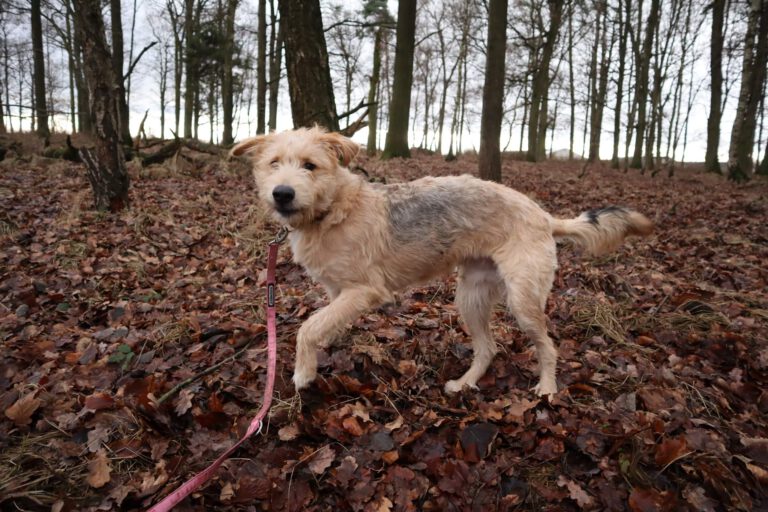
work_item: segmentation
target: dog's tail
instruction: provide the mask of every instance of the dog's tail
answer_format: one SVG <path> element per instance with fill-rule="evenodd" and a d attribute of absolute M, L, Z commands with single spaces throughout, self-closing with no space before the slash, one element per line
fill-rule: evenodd
<path fill-rule="evenodd" d="M 586 211 L 574 219 L 562 219 L 552 218 L 553 235 L 557 238 L 565 238 L 571 240 L 591 254 L 598 255 L 617 249 L 628 235 L 646 236 L 653 232 L 654 224 L 642 214 L 633 210 L 616 206 L 610 206 L 605 208 Z"/>

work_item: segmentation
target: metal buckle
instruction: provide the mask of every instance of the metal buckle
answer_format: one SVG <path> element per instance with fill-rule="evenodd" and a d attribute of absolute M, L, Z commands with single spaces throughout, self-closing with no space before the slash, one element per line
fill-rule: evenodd
<path fill-rule="evenodd" d="M 290 231 L 287 227 L 284 226 L 280 228 L 275 237 L 270 243 L 273 244 L 280 244 L 284 242 L 288 235 Z"/>

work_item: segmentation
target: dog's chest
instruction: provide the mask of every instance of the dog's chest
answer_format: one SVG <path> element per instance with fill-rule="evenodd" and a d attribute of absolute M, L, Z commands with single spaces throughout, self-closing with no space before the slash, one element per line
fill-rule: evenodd
<path fill-rule="evenodd" d="M 324 283 L 335 285 L 343 284 L 344 281 L 354 280 L 355 274 L 359 268 L 360 260 L 353 247 L 334 237 L 308 236 L 301 234 L 297 234 L 290 239 L 295 262 L 303 266 L 314 280 Z"/>

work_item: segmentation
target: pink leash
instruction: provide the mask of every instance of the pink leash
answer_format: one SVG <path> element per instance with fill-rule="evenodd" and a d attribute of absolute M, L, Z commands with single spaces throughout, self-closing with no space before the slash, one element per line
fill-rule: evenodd
<path fill-rule="evenodd" d="M 256 432 L 260 432 L 263 426 L 263 419 L 266 415 L 271 404 L 276 371 L 276 324 L 275 301 L 275 271 L 277 255 L 279 246 L 285 239 L 288 233 L 287 229 L 282 228 L 273 241 L 269 244 L 267 268 L 267 320 L 268 360 L 267 381 L 262 405 L 258 413 L 252 420 L 244 436 L 205 469 L 191 478 L 157 504 L 150 508 L 148 512 L 167 512 L 211 478 L 218 467 L 241 445 Z"/>

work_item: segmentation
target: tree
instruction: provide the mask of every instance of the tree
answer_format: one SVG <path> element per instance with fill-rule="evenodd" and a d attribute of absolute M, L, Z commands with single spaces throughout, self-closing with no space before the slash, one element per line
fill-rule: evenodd
<path fill-rule="evenodd" d="M 83 42 L 83 58 L 85 79 L 91 92 L 89 108 L 94 135 L 94 150 L 84 149 L 80 153 L 86 165 L 87 173 L 94 195 L 95 207 L 100 210 L 115 212 L 128 207 L 129 179 L 125 165 L 125 159 L 121 142 L 118 100 L 116 86 L 118 78 L 114 75 L 110 51 L 107 45 L 100 0 L 74 0 L 75 28 Z"/>
<path fill-rule="evenodd" d="M 223 127 L 222 144 L 226 145 L 230 145 L 234 142 L 232 126 L 233 122 L 234 100 L 234 76 L 233 72 L 235 56 L 235 17 L 238 0 L 227 0 L 226 5 L 225 17 L 223 59 L 222 79 L 221 88 L 222 101 Z M 263 111 L 262 113 L 262 133 L 263 131 Z"/>
<path fill-rule="evenodd" d="M 259 0 L 258 7 L 258 31 L 257 35 L 258 39 L 257 58 L 257 134 L 261 134 L 265 133 L 266 117 L 266 96 L 267 86 L 266 63 L 267 42 L 266 19 L 266 0 Z"/>
<path fill-rule="evenodd" d="M 382 158 L 405 157 L 410 157 L 410 150 L 408 140 L 408 128 L 410 113 L 411 90 L 413 79 L 413 63 L 415 39 L 416 0 L 400 0 L 398 7 L 398 13 L 396 35 L 396 49 L 392 90 L 392 98 L 389 114 L 389 124 Z"/>
<path fill-rule="evenodd" d="M 483 179 L 501 182 L 500 134 L 503 114 L 506 44 L 507 6 L 507 0 L 489 0 L 489 11 L 485 81 L 483 89 L 483 97 L 481 123 L 481 135 L 479 157 L 479 175 Z"/>
<path fill-rule="evenodd" d="M 274 131 L 276 127 L 277 111 L 279 91 L 279 86 L 281 74 L 284 37 L 283 23 L 279 23 L 279 30 L 275 31 L 278 24 L 274 8 L 274 0 L 270 0 L 270 42 L 269 82 L 268 86 L 269 92 L 269 108 L 268 127 L 269 131 Z"/>
<path fill-rule="evenodd" d="M 630 167 L 635 168 L 643 168 L 643 145 L 645 141 L 645 133 L 647 126 L 647 100 L 649 85 L 649 72 L 657 26 L 660 14 L 660 0 L 652 0 L 647 22 L 645 38 L 643 42 L 642 53 L 637 56 L 637 76 L 635 94 L 637 106 L 637 123 L 635 133 L 635 147 Z"/>
<path fill-rule="evenodd" d="M 110 0 L 111 29 L 112 39 L 112 44 L 111 63 L 117 92 L 116 99 L 118 103 L 119 115 L 119 128 L 122 140 L 125 144 L 130 146 L 132 142 L 129 125 L 129 114 L 123 77 L 124 61 L 124 51 L 121 0 Z"/>
<path fill-rule="evenodd" d="M 768 0 L 750 0 L 749 5 L 748 23 L 745 40 L 741 79 L 741 85 L 736 115 L 732 129 L 728 165 L 728 176 L 731 181 L 742 182 L 748 180 L 753 170 L 753 155 L 758 107 L 763 89 L 763 84 L 766 78 L 766 67 L 768 59 Z"/>
<path fill-rule="evenodd" d="M 35 116 L 36 120 L 36 131 L 39 136 L 44 139 L 46 146 L 50 133 L 48 122 L 48 111 L 46 103 L 46 85 L 45 62 L 45 55 L 43 46 L 41 4 L 40 0 L 31 0 L 31 25 L 34 73 Z"/>
<path fill-rule="evenodd" d="M 280 23 L 285 36 L 286 63 L 293 121 L 295 127 L 319 125 L 336 132 L 339 128 L 331 79 L 319 0 L 279 0 L 279 8 L 281 20 L 290 20 L 290 23 Z"/>
<path fill-rule="evenodd" d="M 707 126 L 707 142 L 705 160 L 705 169 L 710 172 L 721 173 L 720 164 L 718 158 L 718 153 L 720 138 L 720 125 L 722 114 L 721 110 L 722 92 L 722 57 L 724 38 L 723 26 L 726 0 L 714 0 L 711 5 L 712 16 L 711 33 L 710 58 L 711 85 L 709 114 Z"/>
<path fill-rule="evenodd" d="M 531 95 L 531 102 L 528 121 L 529 128 L 528 135 L 528 149 L 527 158 L 531 161 L 539 161 L 545 158 L 545 145 L 547 124 L 548 98 L 550 83 L 550 65 L 562 19 L 563 5 L 563 0 L 547 0 L 549 8 L 550 25 L 543 35 L 543 44 L 541 48 L 541 54 L 537 63 L 530 63 L 535 66 Z"/>

